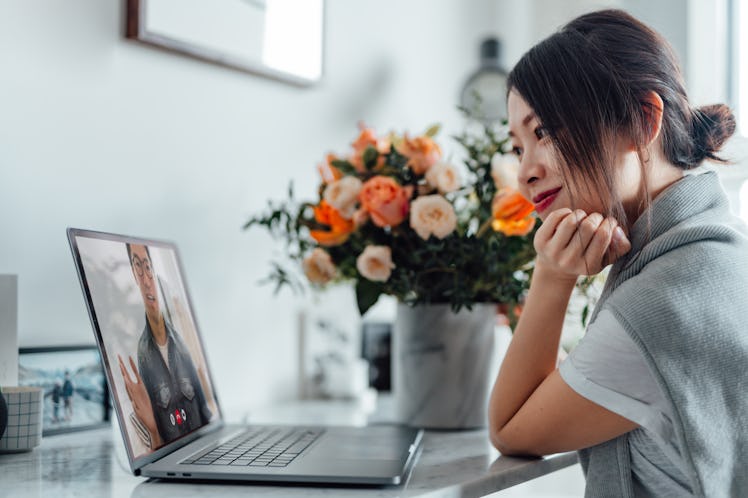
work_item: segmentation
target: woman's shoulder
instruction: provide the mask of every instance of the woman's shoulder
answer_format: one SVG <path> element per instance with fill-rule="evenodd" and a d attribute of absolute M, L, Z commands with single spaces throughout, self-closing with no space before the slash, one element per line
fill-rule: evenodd
<path fill-rule="evenodd" d="M 655 292 L 659 289 L 663 291 L 663 283 L 670 284 L 669 288 L 678 287 L 680 283 L 697 289 L 700 285 L 710 286 L 715 278 L 740 284 L 748 284 L 748 231 L 740 220 L 734 223 L 716 224 L 686 224 L 674 227 L 661 237 L 671 239 L 667 248 L 660 247 L 666 242 L 659 238 L 646 245 L 629 257 L 624 272 L 630 268 L 637 268 L 620 284 L 621 289 L 632 288 L 645 292 Z M 695 277 L 700 275 L 704 279 L 700 281 Z"/>

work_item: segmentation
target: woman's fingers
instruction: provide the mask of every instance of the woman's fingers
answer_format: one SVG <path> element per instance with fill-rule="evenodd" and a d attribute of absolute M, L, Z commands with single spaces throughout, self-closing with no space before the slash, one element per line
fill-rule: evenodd
<path fill-rule="evenodd" d="M 607 218 L 602 221 L 597 229 L 584 254 L 584 260 L 589 273 L 597 273 L 603 268 L 605 263 L 604 259 L 605 255 L 609 248 L 612 239 L 613 231 L 617 225 L 616 221 L 611 218 Z"/>
<path fill-rule="evenodd" d="M 631 247 L 631 243 L 619 225 L 614 231 L 612 242 L 612 246 L 615 252 L 616 259 L 617 259 L 630 251 Z"/>
<path fill-rule="evenodd" d="M 581 222 L 586 218 L 587 214 L 581 210 L 576 210 L 569 214 L 560 221 L 557 226 L 554 235 L 547 245 L 547 249 L 552 253 L 558 254 L 564 251 L 571 246 L 573 247 L 577 245 L 574 241 Z"/>
<path fill-rule="evenodd" d="M 630 243 L 614 218 L 606 218 L 600 213 L 587 214 L 581 210 L 572 211 L 566 208 L 553 211 L 546 219 L 536 235 L 535 246 L 539 256 L 558 270 L 569 275 L 595 274 L 630 250 Z"/>
<path fill-rule="evenodd" d="M 571 241 L 570 245 L 576 244 L 583 253 L 586 250 L 595 235 L 597 230 L 602 222 L 604 221 L 604 217 L 599 213 L 593 213 L 584 218 L 580 223 L 577 232 Z"/>
<path fill-rule="evenodd" d="M 607 260 L 604 264 L 613 263 L 631 250 L 631 244 L 621 227 L 619 226 L 614 228 L 610 245 L 605 256 Z"/>
<path fill-rule="evenodd" d="M 555 233 L 558 225 L 565 217 L 573 212 L 567 208 L 563 208 L 554 211 L 545 219 L 535 236 L 534 241 L 536 248 L 543 247 L 551 240 Z"/>

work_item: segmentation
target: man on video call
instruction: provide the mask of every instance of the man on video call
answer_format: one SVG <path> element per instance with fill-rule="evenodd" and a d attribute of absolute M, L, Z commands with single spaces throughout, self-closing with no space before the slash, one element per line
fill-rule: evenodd
<path fill-rule="evenodd" d="M 209 421 L 211 416 L 200 381 L 186 345 L 170 323 L 166 321 L 159 307 L 157 283 L 148 248 L 143 245 L 127 244 L 127 252 L 134 278 L 139 288 L 145 309 L 145 326 L 138 343 L 138 368 L 130 355 L 129 362 L 134 374 L 133 381 L 120 355 L 118 359 L 128 396 L 131 401 L 137 418 L 146 429 L 150 438 L 150 448 L 154 449 L 200 427 Z"/>

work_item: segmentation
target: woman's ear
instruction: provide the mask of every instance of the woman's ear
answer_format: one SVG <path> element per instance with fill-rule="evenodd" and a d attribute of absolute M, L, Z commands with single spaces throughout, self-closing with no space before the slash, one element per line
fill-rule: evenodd
<path fill-rule="evenodd" d="M 664 106 L 662 98 L 656 92 L 652 91 L 645 96 L 642 107 L 647 128 L 646 143 L 647 146 L 652 144 L 658 137 L 661 130 Z"/>

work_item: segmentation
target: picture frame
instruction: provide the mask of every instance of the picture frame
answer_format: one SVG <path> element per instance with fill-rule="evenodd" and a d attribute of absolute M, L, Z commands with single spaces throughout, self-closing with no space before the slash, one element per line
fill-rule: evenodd
<path fill-rule="evenodd" d="M 298 86 L 310 86 L 320 81 L 323 73 L 324 0 L 224 0 L 217 2 L 210 0 L 127 0 L 125 37 L 152 46 L 237 70 L 267 77 Z"/>
<path fill-rule="evenodd" d="M 110 395 L 98 347 L 91 345 L 70 345 L 68 346 L 34 347 L 19 348 L 19 386 L 35 386 L 44 388 L 43 428 L 41 433 L 46 436 L 109 426 L 111 413 Z"/>

